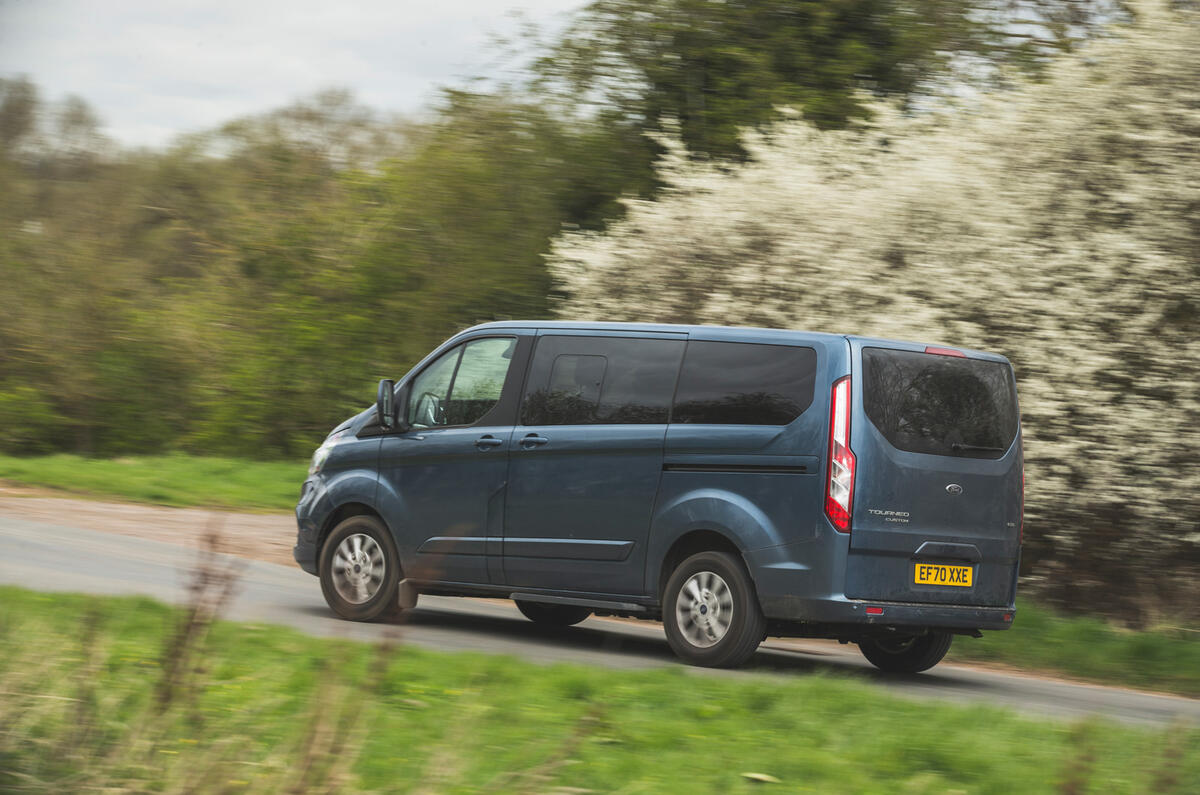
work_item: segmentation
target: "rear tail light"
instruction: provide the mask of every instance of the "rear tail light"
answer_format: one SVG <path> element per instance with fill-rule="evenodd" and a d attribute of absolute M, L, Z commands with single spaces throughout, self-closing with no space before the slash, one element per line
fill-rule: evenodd
<path fill-rule="evenodd" d="M 851 376 L 844 376 L 833 384 L 831 398 L 830 433 L 828 479 L 825 500 L 825 512 L 832 525 L 840 532 L 850 533 L 851 514 L 856 460 L 849 447 L 851 396 Z"/>

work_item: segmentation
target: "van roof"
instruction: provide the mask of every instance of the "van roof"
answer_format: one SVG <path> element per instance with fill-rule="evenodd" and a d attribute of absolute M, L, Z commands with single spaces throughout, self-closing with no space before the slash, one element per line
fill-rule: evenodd
<path fill-rule="evenodd" d="M 496 328 L 528 328 L 603 331 L 654 332 L 685 334 L 699 333 L 738 336 L 771 336 L 783 338 L 823 338 L 828 340 L 843 339 L 844 335 L 798 330 L 729 326 L 593 321 L 519 320 L 490 322 L 478 325 L 465 331 Z"/>
<path fill-rule="evenodd" d="M 821 340 L 832 341 L 842 339 L 865 346 L 880 345 L 920 350 L 927 346 L 952 348 L 974 358 L 986 359 L 1008 363 L 1008 359 L 1002 355 L 934 342 L 918 342 L 844 334 L 833 334 L 800 330 L 734 326 L 698 325 L 596 321 L 508 320 L 479 324 L 461 333 L 485 329 L 526 328 L 598 331 L 654 332 L 686 334 L 714 339 L 735 339 L 751 342 L 791 342 Z"/>

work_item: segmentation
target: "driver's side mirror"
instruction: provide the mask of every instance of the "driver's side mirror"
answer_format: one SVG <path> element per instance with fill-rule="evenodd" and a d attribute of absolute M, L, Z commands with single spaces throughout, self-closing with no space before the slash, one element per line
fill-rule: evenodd
<path fill-rule="evenodd" d="M 395 383 L 390 379 L 381 379 L 377 391 L 376 408 L 378 421 L 381 427 L 388 430 L 394 429 L 397 423 L 397 417 L 395 395 Z"/>

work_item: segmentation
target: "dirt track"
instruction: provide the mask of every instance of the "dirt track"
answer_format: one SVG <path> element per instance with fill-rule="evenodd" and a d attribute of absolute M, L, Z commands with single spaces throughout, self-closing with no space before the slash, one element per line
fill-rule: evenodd
<path fill-rule="evenodd" d="M 56 495 L 52 492 L 0 483 L 0 514 L 51 524 L 89 528 L 93 530 L 187 546 L 195 546 L 206 531 L 215 530 L 221 534 L 223 551 L 243 557 L 295 567 L 292 551 L 296 536 L 295 518 L 286 513 L 257 514 L 239 513 L 209 509 L 164 507 L 112 502 L 93 501 Z"/>

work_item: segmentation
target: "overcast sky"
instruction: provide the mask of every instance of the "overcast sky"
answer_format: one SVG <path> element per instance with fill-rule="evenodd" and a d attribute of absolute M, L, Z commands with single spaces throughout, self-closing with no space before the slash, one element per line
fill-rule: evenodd
<path fill-rule="evenodd" d="M 0 0 L 0 76 L 29 75 L 49 100 L 77 93 L 93 106 L 104 121 L 107 134 L 126 144 L 161 146 L 178 133 L 211 127 L 238 116 L 278 107 L 323 88 L 348 87 L 365 103 L 380 110 L 412 112 L 433 97 L 436 87 L 485 72 L 496 56 L 488 45 L 494 35 L 511 35 L 519 28 L 513 13 L 554 30 L 585 0 L 173 0 Z"/>

